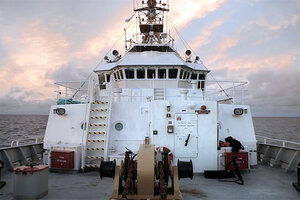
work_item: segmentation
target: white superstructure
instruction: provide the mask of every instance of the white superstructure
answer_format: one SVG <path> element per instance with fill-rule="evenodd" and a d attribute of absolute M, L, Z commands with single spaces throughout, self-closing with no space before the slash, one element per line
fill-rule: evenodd
<path fill-rule="evenodd" d="M 138 1 L 135 5 L 141 33 L 133 39 L 126 40 L 127 51 L 122 58 L 117 51 L 113 52 L 112 60 L 105 56 L 105 62 L 95 69 L 87 82 L 83 82 L 74 87 L 74 83 L 59 83 L 58 98 L 65 98 L 65 104 L 62 100 L 59 105 L 53 105 L 51 108 L 44 141 L 44 160 L 45 164 L 51 164 L 51 151 L 59 149 L 71 150 L 75 151 L 75 170 L 83 169 L 87 167 L 97 167 L 102 160 L 123 160 L 126 147 L 135 153 L 146 137 L 150 137 L 150 143 L 155 144 L 158 150 L 163 147 L 168 148 L 172 154 L 174 163 L 178 160 L 193 160 L 194 172 L 201 172 L 205 170 L 224 169 L 224 163 L 223 152 L 228 149 L 219 147 L 219 141 L 231 136 L 240 141 L 249 153 L 249 158 L 250 165 L 257 165 L 256 150 L 256 141 L 250 107 L 242 104 L 244 82 L 218 81 L 208 81 L 207 76 L 210 71 L 204 66 L 198 57 L 193 58 L 189 49 L 183 59 L 174 48 L 172 39 L 164 30 L 165 13 L 168 12 L 168 2 L 149 0 L 147 1 Z M 72 101 L 68 99 L 72 96 Z M 77 98 L 78 102 L 73 102 Z"/>

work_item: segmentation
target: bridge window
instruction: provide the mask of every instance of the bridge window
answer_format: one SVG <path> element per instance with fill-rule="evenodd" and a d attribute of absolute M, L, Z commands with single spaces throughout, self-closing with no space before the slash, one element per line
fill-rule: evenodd
<path fill-rule="evenodd" d="M 120 74 L 118 70 L 116 73 L 117 74 L 117 78 L 120 79 Z"/>
<path fill-rule="evenodd" d="M 150 79 L 155 79 L 155 69 L 148 69 L 147 72 L 147 78 Z"/>
<path fill-rule="evenodd" d="M 169 79 L 176 79 L 177 78 L 178 70 L 179 69 L 169 69 Z"/>
<path fill-rule="evenodd" d="M 145 77 L 145 69 L 137 69 L 137 79 L 144 79 Z"/>
<path fill-rule="evenodd" d="M 126 80 L 127 79 L 134 79 L 134 69 L 125 69 Z"/>
<path fill-rule="evenodd" d="M 183 79 L 186 79 L 187 77 L 187 71 L 184 71 Z"/>
<path fill-rule="evenodd" d="M 121 70 L 119 71 L 120 75 L 120 78 L 123 79 L 124 79 L 123 72 L 123 70 Z"/>
<path fill-rule="evenodd" d="M 100 89 L 106 89 L 106 86 L 104 85 L 105 79 L 105 77 L 103 73 L 99 74 L 99 77 Z"/>
<path fill-rule="evenodd" d="M 191 78 L 191 79 L 196 80 L 197 78 L 197 74 L 196 73 L 192 73 Z"/>
<path fill-rule="evenodd" d="M 110 82 L 110 74 L 106 74 L 106 82 Z"/>
<path fill-rule="evenodd" d="M 184 77 L 184 70 L 182 68 L 180 71 L 180 79 L 183 79 Z"/>
<path fill-rule="evenodd" d="M 190 72 L 187 72 L 186 77 L 186 79 L 189 79 L 190 77 Z"/>
<path fill-rule="evenodd" d="M 205 75 L 203 74 L 199 74 L 199 80 L 205 80 Z"/>
<path fill-rule="evenodd" d="M 165 79 L 166 77 L 166 69 L 158 69 L 158 78 L 161 79 Z"/>

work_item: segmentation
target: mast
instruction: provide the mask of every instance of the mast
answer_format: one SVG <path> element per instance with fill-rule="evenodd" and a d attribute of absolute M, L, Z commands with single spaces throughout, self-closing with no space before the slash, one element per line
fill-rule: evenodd
<path fill-rule="evenodd" d="M 134 10 L 138 15 L 138 18 L 140 31 L 142 35 L 142 44 L 151 44 L 156 43 L 161 44 L 164 42 L 161 40 L 166 39 L 167 35 L 164 31 L 164 26 L 165 16 L 166 14 L 169 10 L 169 4 L 168 0 L 146 0 L 148 1 L 140 0 L 136 0 L 137 6 Z"/>

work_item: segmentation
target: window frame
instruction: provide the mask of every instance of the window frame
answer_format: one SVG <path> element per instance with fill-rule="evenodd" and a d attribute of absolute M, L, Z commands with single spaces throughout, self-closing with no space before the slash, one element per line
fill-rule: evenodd
<path fill-rule="evenodd" d="M 146 79 L 146 72 L 147 70 L 143 67 L 140 67 L 136 68 L 135 72 L 136 70 L 136 79 L 140 80 L 141 79 Z M 142 78 L 138 78 L 138 72 L 139 70 L 143 70 L 144 72 L 144 77 Z"/>
<path fill-rule="evenodd" d="M 167 69 L 165 68 L 158 68 L 157 71 L 157 75 L 158 73 L 157 79 L 167 79 Z M 159 70 L 164 70 L 165 71 L 164 76 L 165 77 L 160 78 L 159 75 Z"/>
<path fill-rule="evenodd" d="M 173 80 L 178 78 L 178 74 L 179 70 L 178 68 L 168 68 L 167 73 L 168 71 L 168 75 L 167 79 L 169 79 Z M 176 77 L 174 78 L 170 78 L 170 70 L 177 70 Z"/>
<path fill-rule="evenodd" d="M 153 80 L 157 79 L 157 68 L 155 67 L 148 67 L 146 71 L 147 71 L 147 77 L 146 75 L 147 78 L 145 79 Z M 149 78 L 148 75 L 148 70 L 154 70 L 154 78 Z M 152 72 L 152 74 L 153 74 L 153 73 Z"/>

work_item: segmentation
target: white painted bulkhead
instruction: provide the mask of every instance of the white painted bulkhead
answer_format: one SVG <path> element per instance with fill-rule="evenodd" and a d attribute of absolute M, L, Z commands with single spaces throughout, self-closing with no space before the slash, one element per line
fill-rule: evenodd
<path fill-rule="evenodd" d="M 202 172 L 208 169 L 217 169 L 217 106 L 216 102 L 200 101 L 194 101 L 158 100 L 160 101 L 138 102 L 113 102 L 112 107 L 109 146 L 109 155 L 110 159 L 122 159 L 127 148 L 137 153 L 140 144 L 144 143 L 144 137 L 150 137 L 150 142 L 157 147 L 166 147 L 170 149 L 174 157 L 174 164 L 179 159 L 183 161 L 193 160 L 195 172 Z M 202 105 L 206 105 L 210 113 L 206 114 L 197 114 L 194 110 L 200 110 Z M 174 126 L 174 133 L 168 133 L 167 126 Z M 122 130 L 116 130 L 116 124 L 121 123 L 123 126 Z M 190 133 L 190 137 L 186 147 L 184 144 Z M 169 111 L 166 110 L 169 106 Z M 168 113 L 170 116 L 166 117 Z"/>
<path fill-rule="evenodd" d="M 44 163 L 49 165 L 51 169 L 51 151 L 56 150 L 67 150 L 74 151 L 74 170 L 79 170 L 81 167 L 81 156 L 83 149 L 83 143 L 85 123 L 86 108 L 87 104 L 71 104 L 67 105 L 55 105 L 51 106 L 47 125 L 44 139 L 43 148 L 45 149 L 44 156 Z M 58 108 L 64 108 L 66 112 L 64 115 L 57 115 L 54 110 Z"/>

